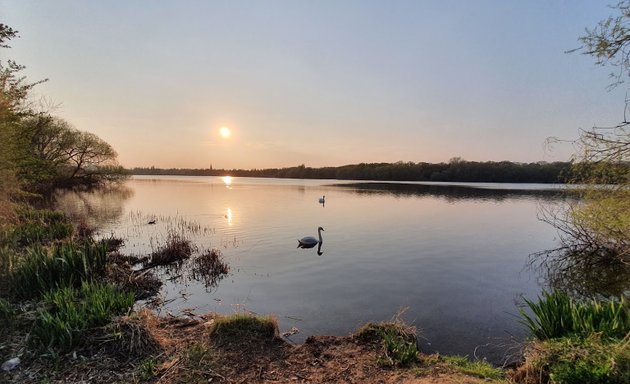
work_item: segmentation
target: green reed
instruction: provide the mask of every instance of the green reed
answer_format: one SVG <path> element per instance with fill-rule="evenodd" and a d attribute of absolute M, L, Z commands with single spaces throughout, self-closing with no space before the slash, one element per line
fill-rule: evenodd
<path fill-rule="evenodd" d="M 55 288 L 80 286 L 83 281 L 89 281 L 105 272 L 106 262 L 106 244 L 87 242 L 82 244 L 70 243 L 57 244 L 48 249 L 40 246 L 29 248 L 19 261 L 18 265 L 14 267 L 8 277 L 10 292 L 15 296 L 23 298 L 35 297 Z"/>
<path fill-rule="evenodd" d="M 565 337 L 572 337 L 585 338 L 594 333 L 599 333 L 606 338 L 622 339 L 630 330 L 630 310 L 626 301 L 622 296 L 619 300 L 599 301 L 595 300 L 583 301 L 578 301 L 561 292 L 544 292 L 537 303 L 529 300 L 525 299 L 526 304 L 533 314 L 531 317 L 524 309 L 520 309 L 521 321 L 530 331 L 533 336 L 540 340 L 544 340 Z"/>

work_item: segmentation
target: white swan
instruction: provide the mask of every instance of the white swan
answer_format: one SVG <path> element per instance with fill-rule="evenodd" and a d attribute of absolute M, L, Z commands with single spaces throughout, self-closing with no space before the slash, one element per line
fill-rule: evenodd
<path fill-rule="evenodd" d="M 325 195 L 320 198 L 319 199 L 319 203 L 324 204 L 325 202 Z"/>
<path fill-rule="evenodd" d="M 318 241 L 315 237 L 309 236 L 301 238 L 303 239 L 298 239 L 298 247 L 296 248 L 311 248 L 318 244 L 322 245 L 323 241 L 321 231 L 325 231 L 322 227 L 318 227 L 318 233 L 319 239 Z"/>

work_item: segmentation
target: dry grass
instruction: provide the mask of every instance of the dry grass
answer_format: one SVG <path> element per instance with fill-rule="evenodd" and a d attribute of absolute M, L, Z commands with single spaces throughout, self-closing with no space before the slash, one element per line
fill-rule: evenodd
<path fill-rule="evenodd" d="M 229 265 L 223 261 L 223 257 L 220 250 L 216 249 L 212 249 L 207 251 L 193 260 L 192 267 L 192 277 L 197 280 L 203 281 L 206 287 L 216 287 L 219 281 L 229 273 Z"/>
<path fill-rule="evenodd" d="M 192 255 L 194 248 L 190 240 L 186 239 L 182 236 L 174 233 L 169 233 L 165 245 L 159 248 L 155 251 L 151 253 L 147 267 L 148 266 L 163 266 L 181 262 L 187 259 Z"/>

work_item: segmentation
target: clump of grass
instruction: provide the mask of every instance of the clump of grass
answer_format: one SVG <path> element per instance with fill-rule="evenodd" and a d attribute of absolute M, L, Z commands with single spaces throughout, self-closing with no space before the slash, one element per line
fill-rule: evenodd
<path fill-rule="evenodd" d="M 149 380 L 154 377 L 157 373 L 157 365 L 158 363 L 156 359 L 152 357 L 149 357 L 142 361 L 139 366 L 140 378 L 143 380 Z"/>
<path fill-rule="evenodd" d="M 29 208 L 24 208 L 20 210 L 17 224 L 6 231 L 3 242 L 11 244 L 14 248 L 23 247 L 35 244 L 47 244 L 53 241 L 67 239 L 73 234 L 73 226 L 68 221 L 63 213 L 57 211 L 43 210 L 37 210 Z"/>
<path fill-rule="evenodd" d="M 493 379 L 498 380 L 504 378 L 504 372 L 499 368 L 494 367 L 486 361 L 478 360 L 471 361 L 467 357 L 461 356 L 439 356 L 439 359 L 443 361 L 451 368 L 456 371 L 469 375 L 475 376 L 486 379 Z"/>
<path fill-rule="evenodd" d="M 194 279 L 202 279 L 207 287 L 212 286 L 216 286 L 221 279 L 229 273 L 229 265 L 223 261 L 221 250 L 213 249 L 207 251 L 193 260 L 192 275 Z"/>
<path fill-rule="evenodd" d="M 369 323 L 363 326 L 354 336 L 365 341 L 374 341 L 381 342 L 384 350 L 383 355 L 379 356 L 379 364 L 386 366 L 409 367 L 415 365 L 419 359 L 419 352 L 417 346 L 416 329 L 397 319 L 395 321 L 379 323 Z"/>
<path fill-rule="evenodd" d="M 6 282 L 7 277 L 11 272 L 16 264 L 18 256 L 15 250 L 7 246 L 0 246 L 0 276 L 2 280 Z"/>
<path fill-rule="evenodd" d="M 67 243 L 57 244 L 48 250 L 40 246 L 30 248 L 22 258 L 18 266 L 13 269 L 9 276 L 9 289 L 15 296 L 23 298 L 35 297 L 52 289 L 64 287 L 79 287 L 83 281 L 87 281 L 103 274 L 106 266 L 106 248 L 102 245 L 88 242 L 83 244 Z"/>
<path fill-rule="evenodd" d="M 513 376 L 513 380 L 518 383 L 535 384 L 543 383 L 566 384 L 585 384 L 589 383 L 608 384 L 617 384 L 630 383 L 630 335 L 623 340 L 612 343 L 603 341 L 599 335 L 594 334 L 585 339 L 571 338 L 562 338 L 553 340 L 539 341 L 530 344 L 525 354 L 525 362 L 516 371 Z"/>
<path fill-rule="evenodd" d="M 168 265 L 188 259 L 194 250 L 191 241 L 176 233 L 169 233 L 165 245 L 159 248 L 151 254 L 148 262 L 149 266 Z"/>
<path fill-rule="evenodd" d="M 10 303 L 0 298 L 0 324 L 2 327 L 2 329 L 7 329 L 11 326 L 13 319 L 15 315 L 15 311 Z"/>
<path fill-rule="evenodd" d="M 133 357 L 135 358 L 158 355 L 163 351 L 162 345 L 156 329 L 158 326 L 158 321 L 155 315 L 147 309 L 133 313 L 128 316 L 123 316 L 114 320 L 104 328 L 104 341 L 108 345 L 118 354 L 126 358 Z"/>
<path fill-rule="evenodd" d="M 279 333 L 277 322 L 274 318 L 257 316 L 246 314 L 233 314 L 233 315 L 217 318 L 210 330 L 210 335 L 221 342 L 226 341 L 230 343 L 240 343 L 255 342 L 270 341 L 277 337 Z"/>
<path fill-rule="evenodd" d="M 102 326 L 108 323 L 112 317 L 126 312 L 134 303 L 133 294 L 121 292 L 111 285 L 84 282 L 79 289 L 68 287 L 52 290 L 44 295 L 43 300 L 47 308 L 41 311 L 32 328 L 31 337 L 32 342 L 40 347 L 55 351 L 64 351 L 80 344 L 82 331 L 94 327 Z"/>
<path fill-rule="evenodd" d="M 619 301 L 612 300 L 605 302 L 601 302 L 594 300 L 579 302 L 560 292 L 543 292 L 543 296 L 537 303 L 524 299 L 534 316 L 530 316 L 521 308 L 522 323 L 527 326 L 533 336 L 540 340 L 546 340 L 568 336 L 573 337 L 587 337 L 594 333 L 599 333 L 606 338 L 623 338 L 630 330 L 630 311 L 623 295 Z"/>

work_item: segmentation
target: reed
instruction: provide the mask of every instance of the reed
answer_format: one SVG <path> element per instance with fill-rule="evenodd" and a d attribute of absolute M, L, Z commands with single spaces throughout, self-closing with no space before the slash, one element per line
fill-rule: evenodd
<path fill-rule="evenodd" d="M 134 303 L 133 293 L 121 292 L 111 285 L 106 284 L 83 282 L 79 288 L 65 287 L 53 290 L 45 294 L 43 298 L 46 309 L 40 311 L 31 331 L 31 339 L 32 343 L 42 348 L 54 351 L 65 351 L 81 343 L 81 333 L 87 329 L 107 324 L 113 316 L 122 314 L 130 309 Z"/>
<path fill-rule="evenodd" d="M 48 249 L 40 246 L 29 248 L 18 264 L 13 269 L 9 275 L 9 290 L 15 296 L 21 298 L 29 298 L 36 297 L 54 288 L 71 287 L 79 287 L 83 281 L 89 281 L 104 274 L 106 266 L 106 245 L 97 243 L 87 242 L 83 244 L 67 243 L 57 244 Z"/>
<path fill-rule="evenodd" d="M 189 240 L 178 234 L 173 232 L 169 232 L 165 245 L 152 252 L 149 259 L 149 266 L 167 265 L 180 262 L 190 257 L 194 249 L 192 244 Z"/>
<path fill-rule="evenodd" d="M 611 300 L 602 302 L 597 300 L 581 301 L 574 300 L 566 294 L 557 292 L 544 292 L 537 302 L 525 299 L 525 303 L 533 315 L 528 314 L 524 309 L 520 309 L 521 321 L 529 330 L 534 337 L 540 340 L 545 340 L 566 337 L 572 337 L 585 338 L 594 333 L 600 333 L 604 338 L 621 339 L 630 331 L 630 310 L 626 301 L 623 296 L 618 300 Z"/>

